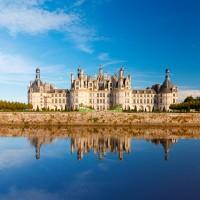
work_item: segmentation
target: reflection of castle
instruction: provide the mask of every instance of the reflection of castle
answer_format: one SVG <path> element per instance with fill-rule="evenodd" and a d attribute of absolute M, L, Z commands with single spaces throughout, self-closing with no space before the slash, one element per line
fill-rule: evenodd
<path fill-rule="evenodd" d="M 52 143 L 52 142 L 54 138 L 47 137 L 43 136 L 44 137 L 38 136 L 33 136 L 35 137 L 31 137 L 29 138 L 30 142 L 35 148 L 36 155 L 35 156 L 37 160 L 40 159 L 40 151 L 41 147 L 43 144 L 47 144 Z"/>
<path fill-rule="evenodd" d="M 118 152 L 120 161 L 121 160 L 123 160 L 123 156 L 124 152 L 129 153 L 131 150 L 131 138 L 126 136 L 118 136 L 120 137 L 110 136 L 89 135 L 86 137 L 77 137 L 71 138 L 71 152 L 77 151 L 77 159 L 80 160 L 83 158 L 84 154 L 86 154 L 92 150 L 95 154 L 98 153 L 99 155 L 99 159 L 101 160 L 103 156 L 104 155 L 108 152 L 110 152 L 114 153 Z"/>
<path fill-rule="evenodd" d="M 165 153 L 164 157 L 166 161 L 167 160 L 169 159 L 169 153 L 171 148 L 173 144 L 177 143 L 177 139 L 155 139 L 151 140 L 151 142 L 157 145 L 161 144 L 163 146 L 164 150 L 164 155 Z"/>
<path fill-rule="evenodd" d="M 103 156 L 107 153 L 118 153 L 118 159 L 123 160 L 124 153 L 130 153 L 131 151 L 131 143 L 132 137 L 130 136 L 103 135 L 95 134 L 89 134 L 85 136 L 83 136 L 78 134 L 76 135 L 75 135 L 70 138 L 71 142 L 71 153 L 77 153 L 77 159 L 79 160 L 83 159 L 83 156 L 92 151 L 99 156 L 99 160 L 102 160 Z M 48 137 L 44 135 L 45 136 L 37 136 L 29 137 L 30 143 L 35 147 L 36 153 L 36 160 L 40 159 L 40 150 L 42 145 L 51 143 L 56 138 L 52 136 Z M 161 144 L 163 146 L 164 150 L 164 156 L 165 160 L 168 160 L 170 150 L 173 144 L 177 143 L 177 139 L 153 139 L 151 140 L 147 140 L 157 145 Z"/>

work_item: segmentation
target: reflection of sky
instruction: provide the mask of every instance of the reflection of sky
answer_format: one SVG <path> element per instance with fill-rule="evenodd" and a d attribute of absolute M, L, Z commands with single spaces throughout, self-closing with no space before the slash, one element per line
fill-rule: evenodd
<path fill-rule="evenodd" d="M 107 153 L 102 160 L 98 160 L 98 156 L 90 152 L 83 159 L 78 161 L 76 157 L 76 153 L 70 154 L 70 141 L 66 139 L 57 140 L 52 143 L 42 146 L 41 151 L 41 160 L 35 160 L 35 149 L 30 144 L 27 139 L 21 138 L 0 138 L 0 200 L 12 200 L 17 199 L 24 200 L 35 199 L 40 200 L 85 199 L 181 199 L 199 199 L 200 194 L 199 190 L 200 176 L 200 161 L 199 157 L 200 153 L 200 140 L 179 140 L 178 143 L 174 144 L 170 152 L 170 157 L 168 161 L 163 160 L 163 149 L 161 145 L 155 145 L 149 142 L 141 140 L 132 140 L 132 146 L 131 153 L 124 155 L 124 160 L 120 161 L 117 154 Z"/>

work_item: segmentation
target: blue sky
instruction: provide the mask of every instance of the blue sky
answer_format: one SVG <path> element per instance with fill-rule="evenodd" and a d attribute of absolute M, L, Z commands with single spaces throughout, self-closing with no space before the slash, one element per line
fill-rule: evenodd
<path fill-rule="evenodd" d="M 199 13 L 200 4 L 199 0 L 124 0 L 61 0 L 57 1 L 53 0 L 0 0 L 0 99 L 27 101 L 27 89 L 29 82 L 35 78 L 35 69 L 38 65 L 41 69 L 41 76 L 44 81 L 53 83 L 59 88 L 69 88 L 69 80 L 71 71 L 75 73 L 79 64 L 87 73 L 92 74 L 96 73 L 100 64 L 104 65 L 104 71 L 110 74 L 114 73 L 123 65 L 127 73 L 132 75 L 133 87 L 138 88 L 144 88 L 155 83 L 162 83 L 164 76 L 164 71 L 166 67 L 170 68 L 173 82 L 179 86 L 181 93 L 181 97 L 191 94 L 196 95 L 200 95 L 200 81 L 199 77 L 200 71 L 200 11 Z"/>

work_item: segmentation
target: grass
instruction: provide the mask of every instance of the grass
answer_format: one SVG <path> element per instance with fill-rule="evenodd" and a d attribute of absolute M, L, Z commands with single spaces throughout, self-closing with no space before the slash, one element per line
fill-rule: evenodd
<path fill-rule="evenodd" d="M 89 112 L 94 112 L 94 110 L 89 108 L 81 108 L 77 111 L 82 113 Z"/>

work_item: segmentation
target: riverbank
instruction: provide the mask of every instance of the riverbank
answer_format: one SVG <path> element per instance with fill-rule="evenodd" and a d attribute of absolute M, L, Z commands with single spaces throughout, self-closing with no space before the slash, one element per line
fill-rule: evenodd
<path fill-rule="evenodd" d="M 153 127 L 123 127 L 105 126 L 107 127 L 83 126 L 85 127 L 79 126 L 58 127 L 56 126 L 36 127 L 0 126 L 0 137 L 13 137 L 44 138 L 41 140 L 47 140 L 51 141 L 57 138 L 71 138 L 75 137 L 82 138 L 90 138 L 90 136 L 95 137 L 131 137 L 139 139 L 165 139 L 196 138 L 200 138 L 200 127 L 190 127 L 186 128 L 176 127 L 157 127 L 159 126 Z"/>
<path fill-rule="evenodd" d="M 0 125 L 29 126 L 168 126 L 172 127 L 174 126 L 179 127 L 190 126 L 200 127 L 200 113 L 126 113 L 104 112 L 85 112 L 87 113 L 71 112 L 14 112 L 0 112 Z"/>

